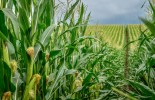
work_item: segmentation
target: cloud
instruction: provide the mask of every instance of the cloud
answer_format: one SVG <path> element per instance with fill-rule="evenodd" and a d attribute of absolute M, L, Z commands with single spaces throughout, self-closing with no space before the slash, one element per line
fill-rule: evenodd
<path fill-rule="evenodd" d="M 94 24 L 98 23 L 99 24 L 109 24 L 107 23 L 111 24 L 113 23 L 120 24 L 118 23 L 122 24 L 125 24 L 140 23 L 139 18 L 137 17 L 144 16 L 145 11 L 141 7 L 144 2 L 144 0 L 127 0 L 129 1 L 125 0 L 83 0 L 84 4 L 87 5 L 88 12 L 91 12 L 91 18 L 90 23 Z"/>

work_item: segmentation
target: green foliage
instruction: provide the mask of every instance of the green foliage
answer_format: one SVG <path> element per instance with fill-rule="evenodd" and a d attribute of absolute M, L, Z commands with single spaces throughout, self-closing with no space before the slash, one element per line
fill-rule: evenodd
<path fill-rule="evenodd" d="M 130 93 L 140 99 L 145 100 L 153 100 L 155 99 L 154 95 L 155 89 L 154 79 L 155 75 L 154 64 L 155 66 L 154 60 L 155 62 L 154 57 L 155 50 L 154 46 L 155 42 L 154 32 L 155 34 L 154 28 L 155 30 L 154 21 L 154 6 L 150 1 L 150 6 L 152 10 L 153 14 L 152 13 L 151 19 L 148 19 L 140 18 L 144 24 L 147 28 L 146 30 L 141 30 L 140 42 L 140 46 L 139 51 L 137 54 L 138 55 L 140 59 L 139 60 L 140 63 L 138 68 L 135 68 L 136 74 L 135 72 L 135 77 L 133 77 L 134 81 L 132 80 L 128 80 L 129 85 L 133 86 L 132 87 L 132 92 L 130 89 Z"/>
<path fill-rule="evenodd" d="M 0 27 L 0 60 L 1 68 L 0 79 L 4 81 L 0 81 L 0 98 L 9 98 L 15 100 L 20 99 L 29 100 L 27 99 L 42 100 L 47 100 L 64 98 L 68 99 L 95 98 L 99 97 L 99 90 L 101 89 L 99 77 L 100 77 L 99 70 L 102 68 L 98 67 L 104 64 L 102 61 L 105 61 L 105 56 L 103 53 L 107 55 L 105 51 L 99 47 L 105 46 L 102 42 L 95 37 L 91 36 L 86 36 L 85 33 L 90 16 L 90 14 L 87 15 L 85 5 L 79 0 L 72 1 L 68 6 L 68 8 L 65 13 L 64 16 L 60 17 L 58 21 L 55 20 L 57 16 L 56 13 L 58 5 L 55 4 L 55 0 L 14 0 L 8 0 L 0 5 L 1 8 L 0 13 L 1 24 Z M 6 97 L 5 93 L 10 93 L 11 90 L 11 96 Z M 92 85 L 94 91 L 88 91 Z M 77 20 L 75 20 L 75 15 L 78 15 Z M 74 84 L 78 81 L 80 85 Z M 94 42 L 98 46 L 93 45 Z M 11 63 L 11 61 L 15 61 L 15 63 Z M 95 96 L 91 97 L 92 93 Z M 42 78 L 35 78 L 40 76 Z M 38 83 L 35 81 L 41 81 Z"/>
<path fill-rule="evenodd" d="M 142 41 L 139 55 L 137 56 L 138 53 L 133 51 L 129 52 L 129 65 L 130 69 L 129 74 L 129 80 L 124 80 L 124 59 L 125 53 L 123 48 L 125 43 L 124 30 L 124 26 L 119 26 L 115 25 L 101 27 L 108 33 L 103 35 L 107 40 L 105 42 L 116 43 L 122 46 L 120 50 L 115 49 L 108 46 L 103 40 L 102 34 L 88 32 L 87 27 L 89 21 L 90 15 L 86 13 L 86 8 L 81 0 L 73 0 L 67 3 L 63 3 L 63 5 L 68 5 L 62 16 L 57 15 L 57 12 L 62 3 L 58 4 L 53 0 L 0 0 L 0 66 L 0 97 L 2 100 L 6 99 L 10 99 L 16 100 L 20 99 L 27 100 L 31 99 L 35 100 L 74 99 L 98 100 L 125 99 L 129 98 L 134 100 L 139 99 L 154 99 L 154 91 L 155 87 L 154 82 L 154 77 L 155 73 L 154 68 L 155 54 L 154 41 L 154 22 L 149 20 L 143 19 L 142 20 L 146 25 L 151 33 L 150 38 L 148 35 L 142 34 L 140 39 L 144 37 L 146 41 Z M 138 25 L 133 26 L 129 24 L 128 28 L 130 33 L 129 40 L 136 40 L 139 36 Z M 132 86 L 132 89 L 125 90 L 125 85 Z M 107 37 L 111 38 L 112 42 L 110 42 Z M 153 4 L 150 8 L 154 9 Z M 118 31 L 114 34 L 113 34 L 116 30 Z M 137 68 L 139 64 L 141 66 L 138 68 Z M 132 81 L 134 80 L 139 82 Z"/>

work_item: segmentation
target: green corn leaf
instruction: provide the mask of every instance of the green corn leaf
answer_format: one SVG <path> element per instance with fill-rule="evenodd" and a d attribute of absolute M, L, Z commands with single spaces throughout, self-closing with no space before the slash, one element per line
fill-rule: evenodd
<path fill-rule="evenodd" d="M 82 3 L 80 14 L 80 16 L 76 25 L 80 24 L 81 22 L 82 24 L 84 13 L 85 9 L 84 8 L 84 4 Z"/>
<path fill-rule="evenodd" d="M 51 50 L 50 53 L 50 57 L 53 57 L 57 55 L 62 51 L 60 50 Z"/>
<path fill-rule="evenodd" d="M 31 33 L 28 34 L 28 33 L 25 34 L 25 33 L 29 28 L 30 27 L 29 23 L 29 19 L 27 15 L 25 10 L 23 8 L 19 7 L 19 18 L 18 16 L 20 26 L 24 33 L 24 35 L 28 35 Z"/>
<path fill-rule="evenodd" d="M 75 8 L 79 2 L 81 0 L 77 0 L 71 7 L 67 13 L 66 13 L 64 17 L 64 21 L 66 21 L 72 14 Z"/>
<path fill-rule="evenodd" d="M 84 23 L 85 26 L 82 28 L 82 36 L 85 34 L 87 27 L 90 17 L 91 13 L 89 13 Z"/>
<path fill-rule="evenodd" d="M 40 35 L 39 41 L 44 47 L 49 43 L 51 36 L 51 35 L 55 28 L 55 25 L 52 25 L 48 27 L 47 28 L 43 33 L 44 34 Z M 35 48 L 35 52 L 34 61 L 36 59 L 39 52 L 41 48 L 41 46 L 40 45 L 36 45 Z"/>
<path fill-rule="evenodd" d="M 66 57 L 71 55 L 74 51 L 74 50 L 78 51 L 76 45 L 74 43 L 73 45 L 71 44 L 67 46 L 68 49 L 66 51 Z"/>
<path fill-rule="evenodd" d="M 35 0 L 33 0 L 34 5 L 36 5 L 37 1 Z"/>
<path fill-rule="evenodd" d="M 19 24 L 17 18 L 14 13 L 13 13 L 11 9 L 4 8 L 3 10 L 2 8 L 2 10 L 7 17 L 10 18 L 11 22 L 12 22 L 15 34 L 15 36 L 19 38 L 20 40 L 20 32 L 19 27 L 20 29 Z"/>
<path fill-rule="evenodd" d="M 7 37 L 0 31 L 0 38 L 5 41 L 8 41 Z"/>
<path fill-rule="evenodd" d="M 112 87 L 112 90 L 120 94 L 121 95 L 126 97 L 130 99 L 131 100 L 139 100 L 135 98 L 121 91 L 114 87 Z"/>
<path fill-rule="evenodd" d="M 15 53 L 15 49 L 12 43 L 11 42 L 7 42 L 8 46 L 8 51 L 10 55 L 14 54 Z"/>
<path fill-rule="evenodd" d="M 0 30 L 7 38 L 8 36 L 7 28 L 5 24 L 5 19 L 4 14 L 2 10 L 0 10 L 0 24 L 1 22 L 0 26 Z"/>
<path fill-rule="evenodd" d="M 43 13 L 43 11 L 44 11 L 46 7 L 48 2 L 50 1 L 46 0 L 40 0 L 37 4 L 35 8 L 34 7 L 34 11 L 32 23 L 32 33 L 34 34 L 36 31 L 38 22 L 40 17 Z"/>
<path fill-rule="evenodd" d="M 0 70 L 0 81 L 1 79 L 0 84 L 0 95 L 1 97 L 5 89 L 4 75 L 4 67 L 2 59 L 2 54 L 0 53 L 0 64 L 1 65 Z M 1 53 L 2 52 L 2 48 L 0 48 L 0 51 Z"/>
<path fill-rule="evenodd" d="M 60 81 L 60 79 L 63 75 L 66 68 L 67 67 L 63 64 L 61 68 L 59 70 L 54 82 L 49 88 L 49 90 L 45 97 L 46 99 L 47 100 L 52 100 L 50 98 L 53 96 L 51 95 L 54 90 L 54 89 Z"/>
<path fill-rule="evenodd" d="M 0 32 L 0 38 L 5 41 L 7 41 L 9 54 L 14 54 L 15 52 L 14 46 L 13 45 L 1 31 Z"/>
<path fill-rule="evenodd" d="M 155 91 L 151 89 L 147 86 L 141 83 L 133 81 L 134 80 L 127 80 L 131 86 L 137 90 L 144 96 L 150 97 L 147 99 L 152 100 L 154 100 L 155 96 Z"/>
<path fill-rule="evenodd" d="M 153 22 L 152 24 L 152 22 L 147 20 L 143 18 L 140 18 L 143 23 L 145 24 L 152 34 L 153 35 L 155 36 L 155 26 Z"/>
<path fill-rule="evenodd" d="M 42 82 L 42 87 L 44 95 L 48 92 L 47 91 L 46 86 L 47 86 L 46 81 L 46 75 L 43 75 Z"/>
<path fill-rule="evenodd" d="M 151 2 L 150 0 L 149 2 L 150 6 L 153 12 L 153 15 L 152 15 L 154 22 L 155 20 L 155 7 L 154 6 Z"/>
<path fill-rule="evenodd" d="M 98 78 L 93 72 L 89 72 L 85 79 L 84 80 L 82 84 L 85 85 L 89 84 L 91 81 L 90 81 L 93 76 L 97 81 L 98 82 L 99 82 Z"/>
<path fill-rule="evenodd" d="M 5 77 L 4 75 L 5 79 L 4 78 L 5 85 L 5 90 L 13 92 L 15 92 L 16 88 L 14 84 L 11 82 L 11 77 L 12 79 L 11 75 L 12 73 L 11 72 L 11 68 L 4 62 L 3 61 L 4 65 L 4 73 Z"/>
<path fill-rule="evenodd" d="M 68 69 L 65 73 L 65 75 L 71 75 L 76 73 L 78 71 L 74 69 Z"/>

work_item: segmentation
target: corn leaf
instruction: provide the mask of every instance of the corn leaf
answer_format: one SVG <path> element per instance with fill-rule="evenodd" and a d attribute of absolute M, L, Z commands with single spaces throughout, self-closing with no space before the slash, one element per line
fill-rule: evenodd
<path fill-rule="evenodd" d="M 140 18 L 143 23 L 145 24 L 152 34 L 153 35 L 155 35 L 155 26 L 153 22 L 152 24 L 152 22 L 147 20 L 143 18 Z"/>
<path fill-rule="evenodd" d="M 0 54 L 0 66 L 1 64 L 0 71 L 0 80 L 3 80 L 1 81 L 0 82 L 0 95 L 1 97 L 5 89 L 5 82 L 3 81 L 4 79 L 4 67 L 2 57 L 3 56 L 2 53 L 1 53 Z M 2 48 L 0 48 L 0 52 L 3 52 L 2 51 Z"/>
<path fill-rule="evenodd" d="M 155 96 L 155 94 L 154 90 L 151 89 L 147 86 L 141 83 L 133 81 L 134 80 L 128 80 L 128 81 L 131 86 L 137 90 L 139 90 L 140 93 L 144 96 L 150 97 L 147 99 L 151 100 L 154 100 Z"/>
<path fill-rule="evenodd" d="M 66 21 L 72 14 L 75 8 L 79 2 L 81 0 L 77 0 L 71 7 L 68 12 L 67 11 L 64 17 L 64 21 Z"/>
<path fill-rule="evenodd" d="M 51 37 L 51 35 L 55 28 L 55 25 L 52 25 L 48 27 L 47 28 L 43 33 L 44 34 L 40 35 L 39 41 L 44 47 L 48 44 Z M 39 52 L 41 48 L 41 46 L 37 44 L 35 47 L 35 52 L 34 61 L 36 59 Z"/>
<path fill-rule="evenodd" d="M 45 100 L 50 100 L 50 99 L 52 96 L 52 92 L 53 92 L 55 87 L 57 86 L 60 81 L 60 79 L 63 75 L 66 68 L 67 67 L 63 64 L 61 68 L 59 70 L 54 82 L 49 88 L 49 90 L 45 97 L 47 99 Z"/>
<path fill-rule="evenodd" d="M 11 9 L 4 8 L 3 10 L 2 8 L 2 10 L 7 17 L 10 18 L 10 19 L 12 23 L 14 28 L 15 36 L 19 38 L 20 40 L 20 32 L 19 27 L 20 29 L 19 24 L 17 18 L 14 13 L 13 13 Z"/>

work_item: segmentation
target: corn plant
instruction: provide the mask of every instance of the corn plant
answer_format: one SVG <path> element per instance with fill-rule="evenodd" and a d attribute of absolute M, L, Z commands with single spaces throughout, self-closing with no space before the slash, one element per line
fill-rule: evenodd
<path fill-rule="evenodd" d="M 67 3 L 67 8 L 62 16 L 57 19 L 58 16 L 56 14 L 60 4 L 56 4 L 55 0 L 0 0 L 0 23 L 1 21 L 0 30 L 0 66 L 1 64 L 0 73 L 0 79 L 2 80 L 0 83 L 0 96 L 2 100 L 8 100 L 12 99 L 15 100 L 20 99 L 27 100 L 31 99 L 36 100 L 66 99 L 78 99 L 82 98 L 89 99 L 93 99 L 99 97 L 100 92 L 99 91 L 102 87 L 101 80 L 99 80 L 99 74 L 98 72 L 100 68 L 99 65 L 103 64 L 102 60 L 104 60 L 104 49 L 99 47 L 105 46 L 102 42 L 96 38 L 92 36 L 85 35 L 86 28 L 90 17 L 90 14 L 87 15 L 85 5 L 79 0 L 73 1 Z"/>
<path fill-rule="evenodd" d="M 133 57 L 130 51 L 129 54 L 129 64 L 130 71 L 128 74 L 128 81 L 124 77 L 124 68 L 125 50 L 123 49 L 119 50 L 109 47 L 103 40 L 100 32 L 92 33 L 91 31 L 87 32 L 86 30 L 91 14 L 86 12 L 86 7 L 81 0 L 67 0 L 63 2 L 55 0 L 0 0 L 0 67 L 0 100 L 30 100 L 28 99 L 37 100 L 51 100 L 60 99 L 64 100 L 69 99 L 92 100 L 96 99 L 100 100 L 107 99 L 105 100 L 118 99 L 128 99 L 136 100 L 136 98 L 141 99 L 143 94 L 145 98 L 149 98 L 154 99 L 154 74 L 154 69 L 149 67 L 154 65 L 154 47 L 153 49 L 154 41 L 154 23 L 148 20 L 142 19 L 152 34 L 149 38 L 144 39 L 148 41 L 144 44 L 145 50 L 142 49 L 140 56 L 146 56 L 142 59 L 133 54 Z M 143 63 L 143 66 L 141 66 L 139 72 L 135 72 L 139 63 Z M 119 37 L 119 42 L 124 45 L 125 40 L 123 35 L 122 39 Z M 117 40 L 118 36 L 110 34 L 116 42 Z M 128 91 L 123 87 L 127 85 L 131 85 Z M 121 26 L 121 29 L 117 33 L 120 31 L 124 33 L 124 26 Z M 117 27 L 115 24 L 112 31 L 114 32 Z M 145 84 L 139 84 L 142 78 Z M 151 5 L 152 9 L 154 13 L 154 6 Z M 142 37 L 148 37 L 144 33 Z M 106 31 L 110 32 L 108 27 Z M 139 81 L 135 83 L 133 80 Z M 148 51 L 145 54 L 144 51 Z"/>
<path fill-rule="evenodd" d="M 132 80 L 128 80 L 128 83 L 132 86 L 134 90 L 132 91 L 130 91 L 130 93 L 139 99 L 145 100 L 146 99 L 153 100 L 155 98 L 155 94 L 154 74 L 154 56 L 154 32 L 155 34 L 154 28 L 155 30 L 154 19 L 155 9 L 154 5 L 150 0 L 150 7 L 152 10 L 152 14 L 151 19 L 147 19 L 141 18 L 142 22 L 144 23 L 147 28 L 146 30 L 140 32 L 142 33 L 141 37 L 139 53 L 140 59 L 140 64 L 138 68 L 136 68 L 136 76 L 134 80 L 136 80 L 136 82 Z M 149 32 L 149 35 L 145 34 Z"/>

